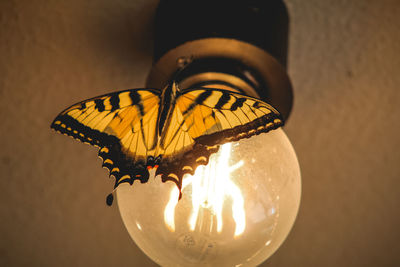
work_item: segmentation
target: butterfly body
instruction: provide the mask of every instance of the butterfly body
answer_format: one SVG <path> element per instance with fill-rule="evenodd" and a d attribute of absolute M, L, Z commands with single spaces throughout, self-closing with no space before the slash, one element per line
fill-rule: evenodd
<path fill-rule="evenodd" d="M 207 164 L 211 154 L 217 152 L 220 144 L 245 138 L 277 128 L 283 124 L 280 114 L 268 104 L 258 99 L 220 89 L 199 88 L 181 91 L 174 81 L 161 91 L 152 89 L 134 89 L 117 92 L 89 99 L 71 106 L 58 115 L 51 126 L 55 130 L 89 144 L 99 147 L 99 156 L 103 159 L 103 164 L 115 178 L 115 188 L 122 183 L 133 184 L 134 180 L 138 180 L 143 183 L 147 182 L 149 178 L 149 169 L 156 168 L 156 175 L 160 175 L 163 182 L 172 181 L 181 189 L 183 175 L 187 173 L 193 174 L 197 166 Z M 108 196 L 107 203 L 112 202 L 112 197 Z"/>
<path fill-rule="evenodd" d="M 171 118 L 171 115 L 176 102 L 176 98 L 178 93 L 178 89 L 175 83 L 168 85 L 163 91 L 161 95 L 161 103 L 159 109 L 159 117 L 157 121 L 158 134 L 160 138 L 161 137 L 163 132 L 163 129 L 168 118 Z"/>

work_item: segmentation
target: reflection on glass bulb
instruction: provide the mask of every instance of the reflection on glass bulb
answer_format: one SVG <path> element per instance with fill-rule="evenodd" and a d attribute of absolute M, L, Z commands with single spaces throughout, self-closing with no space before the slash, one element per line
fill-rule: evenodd
<path fill-rule="evenodd" d="M 286 237 L 292 226 L 298 210 L 300 197 L 300 172 L 295 152 L 281 128 L 265 134 L 222 145 L 218 153 L 211 155 L 209 165 L 198 167 L 194 176 L 186 175 L 183 180 L 182 197 L 178 202 L 179 191 L 173 182 L 162 183 L 160 178 L 152 176 L 145 185 L 137 181 L 132 185 L 120 185 L 117 190 L 117 199 L 122 218 L 129 233 L 137 245 L 152 259 L 163 267 L 178 266 L 192 267 L 197 266 L 255 266 L 261 263 L 277 249 Z"/>
<path fill-rule="evenodd" d="M 243 233 L 246 224 L 245 219 L 244 200 L 240 189 L 231 179 L 231 173 L 245 164 L 242 159 L 232 166 L 229 166 L 229 161 L 232 143 L 222 145 L 219 152 L 211 157 L 207 166 L 199 166 L 193 176 L 187 175 L 183 181 L 182 191 L 185 193 L 185 189 L 190 185 L 192 192 L 192 212 L 189 218 L 190 231 L 194 231 L 196 227 L 200 228 L 203 227 L 202 222 L 199 218 L 200 209 L 209 209 L 211 215 L 216 217 L 218 234 L 222 231 L 223 223 L 222 211 L 225 199 L 231 197 L 232 205 L 232 214 L 236 227 L 234 235 L 238 236 Z M 170 199 L 164 211 L 164 220 L 169 229 L 173 232 L 175 231 L 175 209 L 178 202 L 179 192 L 178 188 L 172 188 L 170 195 Z"/>

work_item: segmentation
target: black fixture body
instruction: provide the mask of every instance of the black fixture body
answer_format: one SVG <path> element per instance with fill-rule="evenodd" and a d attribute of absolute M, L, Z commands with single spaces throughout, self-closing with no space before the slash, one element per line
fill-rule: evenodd
<path fill-rule="evenodd" d="M 271 104 L 279 110 L 285 119 L 288 118 L 292 105 L 292 89 L 290 81 L 286 73 L 288 40 L 288 13 L 282 0 L 204 0 L 200 1 L 182 0 L 160 0 L 155 19 L 155 31 L 154 64 L 147 80 L 147 87 L 161 88 L 173 78 L 184 88 L 213 84 L 221 84 L 246 94 L 258 97 Z"/>

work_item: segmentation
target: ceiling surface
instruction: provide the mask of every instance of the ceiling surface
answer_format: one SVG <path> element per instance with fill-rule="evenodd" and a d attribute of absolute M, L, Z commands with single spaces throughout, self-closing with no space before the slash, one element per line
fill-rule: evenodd
<path fill-rule="evenodd" d="M 0 167 L 2 171 L 0 182 L 0 266 L 157 266 L 139 250 L 127 234 L 116 206 L 108 208 L 103 199 L 113 186 L 113 181 L 108 179 L 106 170 L 102 169 L 95 149 L 50 131 L 50 122 L 63 108 L 84 99 L 119 89 L 142 87 L 152 62 L 152 29 L 156 0 L 94 0 L 52 1 L 0 0 L 0 131 Z M 400 2 L 395 0 L 338 0 L 287 0 L 290 20 L 288 71 L 294 86 L 295 101 L 292 114 L 285 129 L 297 152 L 302 172 L 302 202 L 296 223 L 285 243 L 263 266 L 400 266 L 399 226 L 400 178 Z"/>

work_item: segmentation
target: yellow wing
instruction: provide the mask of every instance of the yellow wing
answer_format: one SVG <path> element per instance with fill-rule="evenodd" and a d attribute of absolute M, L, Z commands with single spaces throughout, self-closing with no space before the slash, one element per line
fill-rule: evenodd
<path fill-rule="evenodd" d="M 177 101 L 177 108 L 181 110 L 183 117 L 183 122 L 182 129 L 187 129 L 189 135 L 198 143 L 211 146 L 228 142 L 235 141 L 275 129 L 283 125 L 283 121 L 279 112 L 269 104 L 259 99 L 221 89 L 214 89 L 204 88 L 186 91 Z"/>
<path fill-rule="evenodd" d="M 180 189 L 182 182 L 182 178 L 185 173 L 189 173 L 193 174 L 197 166 L 207 164 L 211 154 L 217 152 L 221 144 L 228 142 L 250 137 L 257 134 L 275 129 L 284 124 L 278 111 L 268 104 L 258 99 L 220 89 L 201 88 L 187 91 L 178 97 L 169 124 L 161 138 L 160 145 L 163 150 L 163 157 L 160 166 L 157 170 L 157 174 L 161 174 L 163 181 L 170 180 L 175 182 Z"/>
<path fill-rule="evenodd" d="M 111 175 L 116 176 L 115 187 L 124 182 L 129 182 L 131 185 L 135 179 L 140 179 L 141 182 L 147 182 L 149 175 L 146 168 L 148 165 L 153 166 L 157 163 L 154 157 L 157 144 L 156 126 L 160 100 L 159 91 L 148 89 L 133 89 L 113 93 L 86 100 L 76 104 L 68 108 L 58 115 L 51 126 L 55 130 L 89 144 L 100 147 L 99 155 L 103 160 L 103 166 L 109 169 Z"/>

